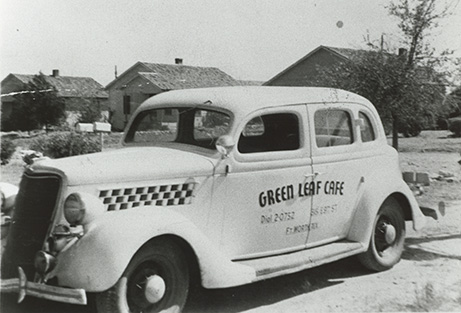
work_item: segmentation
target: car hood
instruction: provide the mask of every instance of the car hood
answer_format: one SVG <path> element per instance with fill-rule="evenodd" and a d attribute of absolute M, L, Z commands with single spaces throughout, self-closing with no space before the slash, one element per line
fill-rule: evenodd
<path fill-rule="evenodd" d="M 132 148 L 123 148 L 118 150 L 77 156 L 59 159 L 45 159 L 37 162 L 31 167 L 32 171 L 51 170 L 57 170 L 63 172 L 67 179 L 69 185 L 92 184 L 101 182 L 105 183 L 127 181 L 136 181 L 171 178 L 205 176 L 212 175 L 214 167 L 212 160 L 196 153 L 161 147 L 136 147 Z"/>

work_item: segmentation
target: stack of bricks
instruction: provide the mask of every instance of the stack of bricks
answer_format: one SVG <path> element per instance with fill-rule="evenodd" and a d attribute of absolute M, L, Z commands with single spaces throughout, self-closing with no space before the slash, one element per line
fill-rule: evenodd
<path fill-rule="evenodd" d="M 424 186 L 429 186 L 430 184 L 430 180 L 429 175 L 428 173 L 414 172 L 404 172 L 402 173 L 404 181 L 410 186 L 410 188 L 416 196 L 422 195 L 424 192 Z"/>

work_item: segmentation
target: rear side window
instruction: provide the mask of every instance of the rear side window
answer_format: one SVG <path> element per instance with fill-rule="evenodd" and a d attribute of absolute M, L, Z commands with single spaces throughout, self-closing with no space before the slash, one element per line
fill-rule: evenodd
<path fill-rule="evenodd" d="M 350 114 L 346 111 L 337 109 L 331 109 L 327 110 L 320 110 L 316 112 L 314 116 L 316 141 L 317 147 L 328 147 L 346 145 L 353 143 L 353 139 L 352 122 Z"/>
<path fill-rule="evenodd" d="M 359 118 L 363 120 L 363 125 L 361 125 L 361 134 L 362 142 L 367 142 L 372 141 L 376 139 L 372 123 L 368 116 L 362 112 L 359 112 Z"/>
<path fill-rule="evenodd" d="M 291 113 L 280 113 L 278 114 L 271 114 L 259 116 L 253 119 L 247 123 L 239 138 L 238 149 L 240 153 L 253 153 L 277 151 L 297 150 L 300 146 L 299 125 L 298 116 Z"/>

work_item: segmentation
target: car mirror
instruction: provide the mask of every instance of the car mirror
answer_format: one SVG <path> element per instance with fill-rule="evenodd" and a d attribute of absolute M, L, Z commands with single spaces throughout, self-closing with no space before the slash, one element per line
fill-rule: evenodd
<path fill-rule="evenodd" d="M 223 157 L 223 158 L 228 157 L 228 156 L 232 150 L 235 144 L 235 143 L 232 137 L 228 135 L 222 135 L 224 136 L 219 137 L 217 141 L 216 142 L 216 148 L 218 151 Z"/>

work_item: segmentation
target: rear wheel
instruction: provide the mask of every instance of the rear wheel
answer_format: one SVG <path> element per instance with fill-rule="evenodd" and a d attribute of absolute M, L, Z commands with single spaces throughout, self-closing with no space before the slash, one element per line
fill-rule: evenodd
<path fill-rule="evenodd" d="M 372 236 L 371 236 L 368 250 L 364 253 L 359 255 L 358 257 L 361 263 L 366 267 L 375 271 L 383 271 L 392 268 L 400 259 L 403 251 L 405 235 L 405 223 L 403 213 L 400 205 L 395 199 L 391 198 L 386 200 L 378 212 L 374 222 Z"/>
<path fill-rule="evenodd" d="M 122 276 L 115 286 L 106 291 L 96 295 L 96 306 L 98 312 L 131 313 L 180 312 L 185 304 L 189 288 L 189 273 L 188 266 L 185 255 L 178 245 L 172 240 L 159 240 L 149 243 L 136 253 Z"/>

